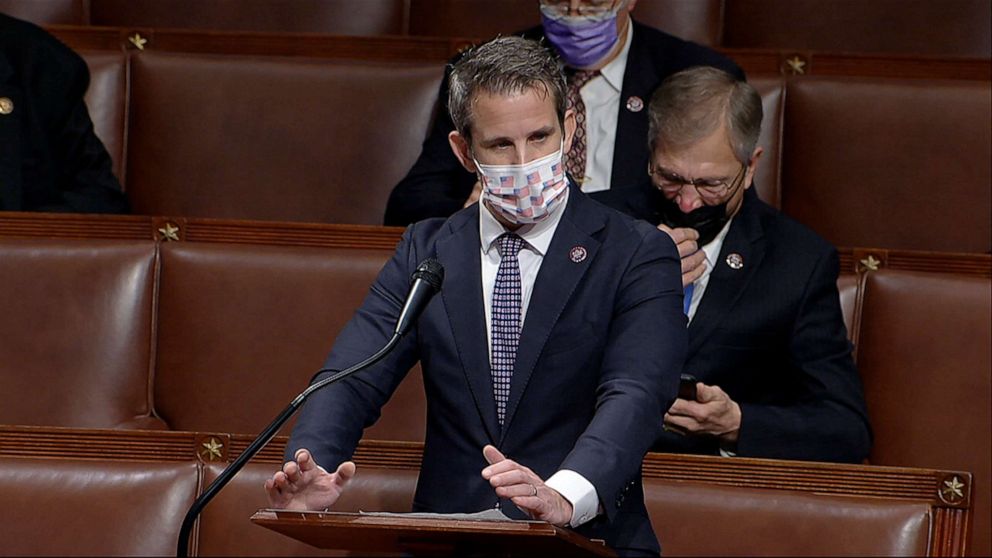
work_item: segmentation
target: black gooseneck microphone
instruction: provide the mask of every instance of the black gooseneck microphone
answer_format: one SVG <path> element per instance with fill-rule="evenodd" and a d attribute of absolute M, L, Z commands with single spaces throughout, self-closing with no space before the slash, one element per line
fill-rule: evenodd
<path fill-rule="evenodd" d="M 411 278 L 411 286 L 401 311 L 392 337 L 380 350 L 365 360 L 347 369 L 312 384 L 295 398 L 229 466 L 225 468 L 222 472 L 192 504 L 184 519 L 179 532 L 177 547 L 177 557 L 188 557 L 190 535 L 194 522 L 201 511 L 213 498 L 243 467 L 255 455 L 275 436 L 279 429 L 302 405 L 309 396 L 320 389 L 341 380 L 378 362 L 387 355 L 407 332 L 422 312 L 434 294 L 438 292 L 443 282 L 444 272 L 443 266 L 433 256 L 420 263 Z M 320 369 L 317 374 L 332 370 Z"/>

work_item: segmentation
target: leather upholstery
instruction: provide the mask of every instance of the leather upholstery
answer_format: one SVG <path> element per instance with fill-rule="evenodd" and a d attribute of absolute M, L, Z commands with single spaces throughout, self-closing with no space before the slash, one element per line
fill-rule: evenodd
<path fill-rule="evenodd" d="M 506 34 L 529 28 L 540 23 L 540 14 L 533 0 L 410 0 L 410 35 L 476 38 L 490 38 L 499 33 Z M 684 39 L 711 46 L 719 44 L 721 32 L 722 0 L 648 0 L 639 2 L 633 13 L 633 17 L 640 22 Z"/>
<path fill-rule="evenodd" d="M 190 28 L 259 31 L 306 32 L 346 35 L 366 35 L 403 34 L 405 25 L 404 8 L 407 0 L 139 0 L 90 0 L 92 25 L 132 27 Z"/>
<path fill-rule="evenodd" d="M 860 323 L 859 305 L 862 293 L 861 280 L 861 276 L 853 274 L 841 274 L 838 278 L 837 285 L 840 298 L 840 304 L 844 322 L 848 332 L 848 339 L 853 342 L 857 342 L 857 334 Z"/>
<path fill-rule="evenodd" d="M 0 423 L 57 426 L 151 428 L 161 427 L 163 423 L 151 416 L 149 368 L 153 318 L 154 244 L 150 242 L 81 241 L 36 239 L 26 240 L 4 239 L 0 241 L 0 260 L 3 264 L 3 287 L 0 291 L 0 339 Z"/>
<path fill-rule="evenodd" d="M 262 484 L 278 468 L 274 464 L 248 464 L 201 514 L 199 556 L 239 555 L 278 556 L 313 555 L 342 555 L 331 551 L 323 551 L 250 523 L 247 519 L 257 510 L 268 506 Z M 418 470 L 382 469 L 371 467 L 359 467 L 357 475 L 348 485 L 341 499 L 333 508 L 336 512 L 378 511 L 409 512 L 412 507 L 412 500 L 417 481 Z M 205 485 L 213 481 L 222 470 L 221 465 L 212 464 L 205 466 L 204 477 Z"/>
<path fill-rule="evenodd" d="M 159 556 L 174 555 L 181 517 L 192 503 L 197 491 L 197 465 L 193 462 L 149 462 L 114 460 L 76 460 L 20 458 L 0 458 L 0 492 L 3 504 L 0 508 L 0 535 L 4 555 L 48 555 Z"/>
<path fill-rule="evenodd" d="M 125 151 L 127 91 L 127 56 L 124 52 L 101 51 L 82 51 L 81 55 L 86 62 L 90 72 L 90 85 L 85 96 L 85 100 L 96 134 L 105 146 L 113 161 L 113 171 L 123 186 L 124 166 L 126 159 Z"/>
<path fill-rule="evenodd" d="M 928 0 L 845 0 L 826 2 L 819 0 L 725 0 L 724 5 L 724 34 L 722 46 L 733 48 L 765 48 L 846 52 L 880 52 L 942 56 L 991 57 L 992 51 L 992 4 L 985 0 L 955 0 L 951 2 Z"/>
<path fill-rule="evenodd" d="M 381 222 L 388 193 L 415 161 L 433 109 L 442 70 L 441 63 L 414 64 L 360 63 L 226 56 L 147 53 L 132 59 L 131 101 L 127 175 L 128 193 L 134 213 L 368 224 Z"/>
<path fill-rule="evenodd" d="M 698 483 L 680 482 L 646 478 L 645 497 L 652 523 L 658 535 L 664 555 L 773 556 L 831 555 L 868 556 L 921 556 L 927 554 L 930 511 L 926 504 L 907 501 L 797 493 L 736 487 L 719 487 Z"/>
<path fill-rule="evenodd" d="M 776 208 L 781 208 L 781 184 L 782 116 L 785 100 L 784 94 L 785 86 L 784 80 L 777 76 L 749 76 L 749 82 L 762 97 L 763 119 L 758 143 L 764 150 L 758 164 L 753 186 L 761 199 Z"/>
<path fill-rule="evenodd" d="M 866 246 L 894 249 L 989 253 L 992 249 L 992 220 L 988 219 L 992 196 L 988 178 L 992 175 L 992 127 L 992 106 L 989 102 L 992 83 L 976 81 L 907 80 L 872 78 L 812 77 L 787 81 L 782 161 L 782 210 L 839 246 Z"/>
<path fill-rule="evenodd" d="M 172 429 L 257 433 L 305 387 L 329 352 L 335 336 L 360 303 L 389 252 L 373 251 L 196 244 L 165 244 L 161 250 L 162 265 L 159 294 L 159 318 L 155 397 L 156 409 Z"/>
<path fill-rule="evenodd" d="M 992 502 L 990 498 L 992 475 L 992 361 L 989 342 L 992 337 L 992 283 L 990 279 L 883 270 L 868 275 L 865 291 L 858 359 L 874 435 L 870 461 L 877 464 L 938 468 L 969 471 L 975 475 L 974 524 L 971 552 L 976 555 L 989 555 L 992 551 Z"/>
<path fill-rule="evenodd" d="M 51 25 L 55 24 L 72 25 L 84 25 L 88 23 L 87 0 L 0 0 L 0 12 L 16 18 L 32 22 L 38 25 Z"/>

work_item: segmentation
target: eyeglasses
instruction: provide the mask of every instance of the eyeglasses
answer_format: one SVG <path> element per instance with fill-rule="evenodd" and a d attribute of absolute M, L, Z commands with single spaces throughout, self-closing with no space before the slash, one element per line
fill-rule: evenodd
<path fill-rule="evenodd" d="M 738 187 L 746 174 L 747 164 L 741 164 L 741 169 L 730 183 L 725 180 L 701 179 L 688 179 L 661 167 L 649 167 L 649 173 L 652 177 L 655 186 L 668 196 L 674 196 L 680 193 L 683 187 L 690 185 L 694 187 L 697 193 L 706 205 L 713 205 L 721 203 L 730 192 Z"/>
<path fill-rule="evenodd" d="M 603 16 L 613 11 L 620 2 L 617 0 L 580 0 L 575 10 L 578 16 Z M 576 15 L 570 13 L 573 2 L 569 0 L 540 0 L 540 5 L 546 10 L 556 16 L 563 17 L 570 15 Z"/>

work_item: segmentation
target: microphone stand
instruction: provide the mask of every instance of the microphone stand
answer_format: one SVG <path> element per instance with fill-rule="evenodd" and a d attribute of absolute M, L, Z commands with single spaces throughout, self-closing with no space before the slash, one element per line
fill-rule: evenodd
<path fill-rule="evenodd" d="M 191 531 L 197 517 L 202 510 L 213 498 L 244 466 L 256 454 L 274 437 L 280 428 L 302 405 L 309 396 L 318 390 L 341 380 L 378 362 L 390 352 L 402 336 L 398 327 L 388 342 L 377 352 L 365 360 L 353 366 L 321 380 L 311 385 L 294 399 L 255 439 L 208 487 L 194 502 L 186 514 L 179 532 L 177 550 L 177 557 L 184 558 L 188 555 Z"/>

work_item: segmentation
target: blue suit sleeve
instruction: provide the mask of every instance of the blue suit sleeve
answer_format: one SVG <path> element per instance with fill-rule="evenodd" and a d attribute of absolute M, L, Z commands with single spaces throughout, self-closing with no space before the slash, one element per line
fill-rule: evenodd
<path fill-rule="evenodd" d="M 387 357 L 372 367 L 313 394 L 304 406 L 286 449 L 285 458 L 290 460 L 299 448 L 308 448 L 318 464 L 330 471 L 342 462 L 350 459 L 364 430 L 378 419 L 380 410 L 404 377 L 417 361 L 417 330 L 415 326 L 398 344 Z M 319 373 L 313 378 L 314 382 L 362 361 L 385 345 L 392 335 L 410 284 L 410 275 L 418 262 L 413 240 L 415 227 L 410 227 L 405 233 L 394 255 L 381 270 L 362 304 L 337 338 L 324 367 L 330 371 Z"/>
<path fill-rule="evenodd" d="M 624 271 L 616 301 L 608 342 L 601 367 L 595 415 L 560 467 L 577 472 L 594 485 L 604 511 L 610 520 L 621 507 L 625 495 L 639 479 L 643 456 L 660 433 L 662 408 L 675 394 L 687 347 L 686 325 L 681 303 L 682 296 L 680 262 L 675 247 L 667 235 L 652 229 L 643 237 L 641 245 Z"/>

